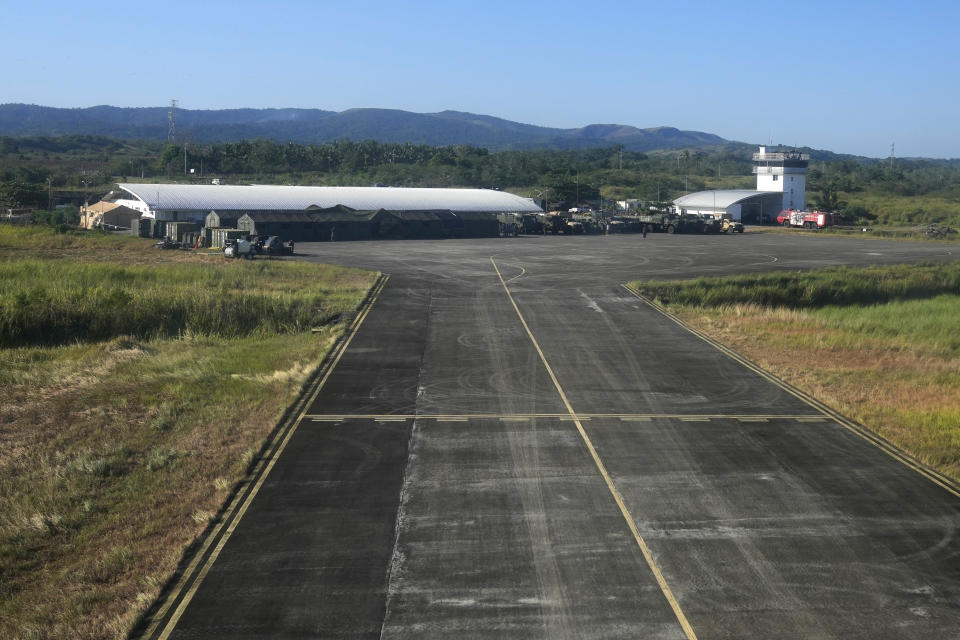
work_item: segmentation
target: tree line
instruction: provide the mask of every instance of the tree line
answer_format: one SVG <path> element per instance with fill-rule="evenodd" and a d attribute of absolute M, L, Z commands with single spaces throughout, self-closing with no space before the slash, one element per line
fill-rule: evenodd
<path fill-rule="evenodd" d="M 9 206 L 44 206 L 50 199 L 49 192 L 56 189 L 95 193 L 116 181 L 163 180 L 204 182 L 216 177 L 238 182 L 262 181 L 283 184 L 372 185 L 508 189 L 545 200 L 548 204 L 617 199 L 633 198 L 664 202 L 691 191 L 712 188 L 753 188 L 751 145 L 732 143 L 720 147 L 641 153 L 617 145 L 604 148 L 569 150 L 542 149 L 494 152 L 470 145 L 433 146 L 418 144 L 343 140 L 325 144 L 295 144 L 262 139 L 206 144 L 123 141 L 103 137 L 74 135 L 55 137 L 0 137 L 0 202 Z M 909 159 L 884 161 L 814 152 L 807 179 L 811 200 L 836 210 L 846 206 L 838 194 L 864 191 L 909 196 L 935 194 L 953 198 L 960 197 L 960 160 Z"/>

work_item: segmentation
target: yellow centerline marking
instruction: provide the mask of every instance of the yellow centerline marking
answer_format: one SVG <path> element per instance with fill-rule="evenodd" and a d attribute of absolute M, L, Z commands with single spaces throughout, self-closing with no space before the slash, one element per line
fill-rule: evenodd
<path fill-rule="evenodd" d="M 273 446 L 259 463 L 252 477 L 256 477 L 257 481 L 240 505 L 236 502 L 228 507 L 219 523 L 210 533 L 174 589 L 166 599 L 166 604 L 157 613 L 143 637 L 150 638 L 166 614 L 170 603 L 176 600 L 186 584 L 196 575 L 195 579 L 160 634 L 157 640 L 167 640 L 179 621 L 188 605 L 257 494 L 280 456 L 306 415 L 306 409 L 310 407 L 336 367 L 385 286 L 388 276 L 383 275 L 361 311 L 351 324 L 346 339 L 339 344 L 335 355 L 307 401 L 302 405 L 304 409 L 298 416 L 281 441 Z M 230 522 L 217 544 L 197 574 L 197 566 L 212 542 L 223 529 L 224 523 Z M 229 518 L 236 510 L 236 518 Z M 238 498 L 244 494 L 237 492 Z"/>
<path fill-rule="evenodd" d="M 525 267 L 524 268 L 521 264 L 521 273 L 513 277 L 506 281 L 506 283 L 509 283 L 523 276 L 526 272 Z"/>
<path fill-rule="evenodd" d="M 662 306 L 644 296 L 637 290 L 623 283 L 623 288 L 652 308 L 692 334 L 724 353 L 729 357 L 819 412 L 820 416 L 814 417 L 796 418 L 800 421 L 813 422 L 818 418 L 833 420 L 849 431 L 870 443 L 891 457 L 922 475 L 956 497 L 960 497 L 960 486 L 953 480 L 913 459 L 910 455 L 877 434 L 854 422 L 829 406 L 761 368 L 730 348 L 691 326 Z"/>
<path fill-rule="evenodd" d="M 573 420 L 599 472 L 604 480 L 650 569 L 688 639 L 696 640 L 697 636 L 693 630 L 655 560 L 650 549 L 641 534 L 621 495 L 572 406 L 531 330 L 514 299 L 492 256 L 490 261 L 519 319 L 541 360 L 563 403 Z"/>

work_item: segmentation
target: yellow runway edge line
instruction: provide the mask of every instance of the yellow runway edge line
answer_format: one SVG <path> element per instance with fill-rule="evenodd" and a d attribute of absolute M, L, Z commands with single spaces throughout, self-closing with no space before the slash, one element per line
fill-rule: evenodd
<path fill-rule="evenodd" d="M 696 640 L 697 636 L 687 619 L 655 560 L 649 547 L 641 535 L 637 526 L 612 478 L 607 470 L 561 386 L 531 330 L 514 299 L 493 257 L 490 261 L 518 317 L 547 371 L 565 406 L 573 420 L 597 468 L 605 482 L 659 586 L 673 611 L 688 640 Z"/>
<path fill-rule="evenodd" d="M 258 463 L 250 477 L 257 480 L 244 499 L 244 491 L 238 491 L 233 503 L 228 506 L 216 527 L 209 532 L 200 548 L 161 608 L 142 637 L 151 638 L 168 611 L 170 604 L 176 600 L 190 581 L 197 576 L 159 635 L 157 640 L 167 640 L 189 603 L 253 500 L 256 496 L 282 452 L 306 415 L 306 410 L 310 407 L 337 365 L 385 286 L 389 276 L 383 275 L 350 326 L 345 340 L 340 341 L 326 369 L 307 400 L 301 403 L 301 410 L 287 431 L 278 433 L 278 437 Z M 200 562 L 227 522 L 230 523 L 212 552 L 200 568 Z M 237 516 L 230 520 L 235 511 Z"/>
<path fill-rule="evenodd" d="M 624 284 L 623 288 L 640 300 L 675 323 L 736 361 L 805 403 L 821 413 L 821 417 L 833 420 L 849 431 L 872 444 L 891 457 L 922 475 L 956 497 L 960 497 L 960 487 L 954 481 L 935 470 L 925 465 L 879 435 L 860 425 L 823 403 L 790 384 L 778 378 L 747 359 L 732 349 L 722 344 L 686 323 L 660 305 L 647 298 L 634 288 Z M 805 418 L 806 422 L 814 418 Z"/>

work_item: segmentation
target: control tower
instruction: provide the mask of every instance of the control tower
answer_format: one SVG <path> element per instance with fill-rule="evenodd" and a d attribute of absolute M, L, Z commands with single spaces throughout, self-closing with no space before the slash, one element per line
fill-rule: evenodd
<path fill-rule="evenodd" d="M 767 152 L 766 146 L 759 146 L 759 152 L 753 154 L 753 171 L 757 176 L 757 191 L 778 192 L 783 193 L 783 209 L 805 210 L 805 191 L 806 177 L 809 160 L 809 155 L 794 151 Z"/>

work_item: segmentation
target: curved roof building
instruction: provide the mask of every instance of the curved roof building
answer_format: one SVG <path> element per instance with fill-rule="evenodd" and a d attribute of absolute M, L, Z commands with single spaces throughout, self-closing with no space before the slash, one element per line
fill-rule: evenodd
<path fill-rule="evenodd" d="M 692 193 L 679 197 L 673 201 L 676 206 L 689 209 L 722 211 L 735 204 L 739 204 L 756 198 L 767 193 L 755 190 L 711 190 Z"/>
<path fill-rule="evenodd" d="M 111 193 L 110 199 L 159 220 L 202 221 L 211 210 L 221 214 L 229 212 L 302 212 L 310 208 L 325 209 L 341 205 L 357 210 L 421 211 L 426 210 L 447 210 L 457 213 L 537 213 L 543 211 L 531 199 L 504 192 L 485 189 L 360 187 L 277 186 L 271 185 L 192 185 L 119 183 L 120 192 Z"/>
<path fill-rule="evenodd" d="M 758 222 L 775 218 L 782 208 L 783 193 L 753 190 L 711 190 L 687 194 L 676 199 L 672 202 L 680 213 L 711 214 L 709 215 L 729 213 L 736 220 L 747 222 Z"/>

